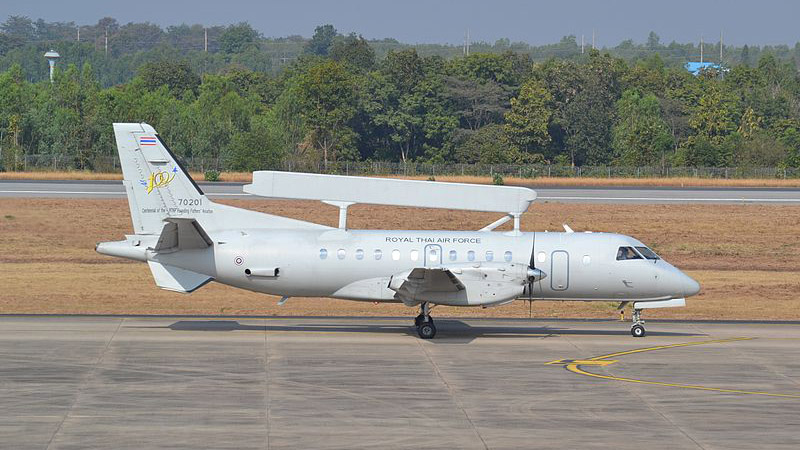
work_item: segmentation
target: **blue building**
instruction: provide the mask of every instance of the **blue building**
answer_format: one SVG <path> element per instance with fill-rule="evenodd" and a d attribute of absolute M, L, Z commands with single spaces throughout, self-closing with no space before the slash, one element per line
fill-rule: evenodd
<path fill-rule="evenodd" d="M 684 67 L 691 73 L 697 77 L 701 72 L 705 70 L 712 69 L 719 71 L 723 71 L 724 69 L 721 65 L 716 63 L 710 62 L 687 62 Z"/>

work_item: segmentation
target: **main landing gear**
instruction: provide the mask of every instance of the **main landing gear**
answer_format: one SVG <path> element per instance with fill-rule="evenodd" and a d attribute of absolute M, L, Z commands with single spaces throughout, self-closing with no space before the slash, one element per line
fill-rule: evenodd
<path fill-rule="evenodd" d="M 436 333 L 436 328 L 430 314 L 430 307 L 427 302 L 423 302 L 420 306 L 420 314 L 415 319 L 415 324 L 419 337 L 423 339 L 431 339 L 435 337 Z"/>
<path fill-rule="evenodd" d="M 632 318 L 633 322 L 631 329 L 631 333 L 633 337 L 643 337 L 646 335 L 646 331 L 644 327 L 644 322 L 641 318 L 641 309 L 634 309 Z"/>

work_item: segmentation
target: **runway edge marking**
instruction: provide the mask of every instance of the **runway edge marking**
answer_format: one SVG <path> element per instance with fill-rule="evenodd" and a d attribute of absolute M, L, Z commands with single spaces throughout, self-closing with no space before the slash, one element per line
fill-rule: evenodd
<path fill-rule="evenodd" d="M 682 343 L 643 348 L 619 352 L 593 357 L 583 360 L 571 360 L 565 359 L 548 362 L 547 365 L 564 365 L 567 370 L 574 373 L 591 377 L 615 381 L 698 390 L 737 394 L 741 394 L 800 399 L 800 394 L 787 394 L 729 389 L 719 388 L 697 385 L 689 385 L 636 379 L 597 374 L 584 370 L 580 367 L 585 365 L 604 366 L 617 362 L 617 360 L 609 360 L 608 358 L 659 350 L 683 347 L 752 340 L 757 338 L 743 337 L 724 339 Z"/>

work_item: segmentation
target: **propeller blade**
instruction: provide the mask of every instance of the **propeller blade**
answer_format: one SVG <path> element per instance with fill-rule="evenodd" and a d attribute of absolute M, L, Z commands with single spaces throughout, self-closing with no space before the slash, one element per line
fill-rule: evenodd
<path fill-rule="evenodd" d="M 529 267 L 529 271 L 536 268 L 534 266 L 535 250 L 535 241 L 536 235 L 534 231 L 533 236 L 531 254 L 530 258 Z M 533 279 L 529 275 L 528 280 L 528 294 L 529 306 L 531 305 L 532 299 Z"/>

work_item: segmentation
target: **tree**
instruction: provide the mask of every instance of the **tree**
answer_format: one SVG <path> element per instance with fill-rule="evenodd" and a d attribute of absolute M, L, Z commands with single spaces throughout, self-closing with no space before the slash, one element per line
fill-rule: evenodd
<path fill-rule="evenodd" d="M 663 167 L 666 163 L 666 154 L 672 145 L 672 138 L 668 127 L 662 118 L 659 101 L 655 95 L 650 94 L 643 97 L 637 92 L 633 90 L 627 90 L 616 104 L 616 111 L 617 121 L 613 129 L 613 145 L 615 160 L 617 164 L 629 166 L 642 166 L 659 164 Z"/>
<path fill-rule="evenodd" d="M 22 139 L 25 127 L 25 116 L 28 111 L 32 97 L 30 86 L 24 79 L 21 67 L 17 63 L 8 70 L 0 75 L 0 135 L 0 145 L 3 149 L 0 161 L 0 166 L 18 169 L 20 158 L 23 154 Z"/>
<path fill-rule="evenodd" d="M 352 33 L 343 39 L 335 41 L 330 48 L 330 55 L 331 59 L 347 64 L 359 70 L 366 71 L 373 69 L 375 65 L 375 52 L 369 44 L 364 38 Z"/>
<path fill-rule="evenodd" d="M 518 148 L 510 142 L 502 125 L 498 124 L 489 124 L 477 130 L 460 130 L 457 136 L 453 138 L 454 156 L 458 162 L 473 164 L 477 163 L 484 164 L 516 164 L 526 162 L 525 153 L 520 152 Z"/>
<path fill-rule="evenodd" d="M 226 53 L 232 54 L 241 53 L 252 47 L 257 46 L 258 41 L 261 37 L 260 33 L 255 30 L 246 22 L 240 22 L 240 23 L 228 26 L 219 38 L 221 50 Z"/>
<path fill-rule="evenodd" d="M 34 26 L 34 22 L 27 16 L 22 16 L 10 15 L 7 20 L 0 25 L 0 30 L 9 37 L 17 39 L 23 42 L 35 41 L 36 37 L 36 30 Z"/>
<path fill-rule="evenodd" d="M 719 145 L 729 133 L 736 130 L 735 115 L 736 106 L 735 100 L 728 92 L 724 92 L 717 84 L 712 81 L 707 83 L 706 89 L 700 98 L 697 106 L 694 110 L 689 122 L 690 127 L 694 130 L 697 136 L 703 136 L 714 145 Z"/>
<path fill-rule="evenodd" d="M 321 151 L 326 169 L 330 160 L 335 160 L 342 156 L 349 157 L 353 154 L 355 136 L 349 125 L 356 113 L 356 90 L 353 78 L 340 63 L 333 61 L 325 61 L 311 67 L 307 72 L 300 75 L 296 87 L 302 108 L 302 115 L 308 127 L 307 144 L 311 147 Z"/>
<path fill-rule="evenodd" d="M 399 94 L 411 92 L 417 84 L 422 80 L 425 75 L 422 60 L 414 49 L 410 49 L 399 51 L 392 51 L 388 53 L 383 65 L 382 70 L 386 77 L 395 87 Z"/>
<path fill-rule="evenodd" d="M 524 151 L 530 152 L 546 145 L 552 140 L 548 128 L 552 114 L 552 105 L 553 97 L 540 81 L 532 79 L 523 85 L 518 96 L 511 99 L 511 109 L 505 116 L 505 130 L 509 137 L 511 142 Z"/>
<path fill-rule="evenodd" d="M 474 53 L 466 57 L 460 59 L 455 61 L 455 68 L 459 75 L 465 76 L 484 81 L 492 81 L 499 84 L 512 85 L 516 85 L 518 81 L 513 70 L 513 54 L 505 54 L 501 55 L 489 53 Z"/>
<path fill-rule="evenodd" d="M 445 94 L 450 103 L 452 110 L 460 116 L 462 127 L 476 130 L 491 122 L 501 122 L 509 106 L 508 94 L 500 85 L 492 81 L 481 82 L 473 79 L 466 79 L 450 76 L 444 78 Z"/>
<path fill-rule="evenodd" d="M 567 142 L 571 164 L 607 164 L 611 158 L 611 127 L 614 122 L 615 104 L 619 96 L 619 80 L 617 62 L 607 54 L 601 56 L 597 51 L 593 50 L 588 64 L 582 67 L 583 87 L 565 109 L 566 120 Z"/>
<path fill-rule="evenodd" d="M 285 138 L 282 127 L 273 111 L 265 115 L 258 115 L 250 117 L 250 126 L 248 131 L 239 132 L 234 135 L 226 155 L 227 167 L 231 170 L 248 171 L 271 169 L 277 169 L 281 167 L 281 163 L 286 153 Z"/>
<path fill-rule="evenodd" d="M 660 42 L 660 37 L 655 32 L 651 31 L 648 36 L 647 43 L 646 45 L 649 50 L 653 51 L 658 49 L 662 47 L 661 43 Z"/>
<path fill-rule="evenodd" d="M 315 32 L 310 41 L 305 45 L 304 52 L 320 56 L 327 56 L 338 33 L 331 23 L 315 27 Z"/>
<path fill-rule="evenodd" d="M 168 61 L 164 61 L 152 62 L 144 64 L 139 70 L 139 75 L 148 89 L 154 90 L 161 86 L 167 86 L 172 93 L 177 96 L 182 94 L 188 90 L 195 92 L 200 84 L 200 80 L 199 76 L 195 74 L 189 64 L 185 61 Z"/>

